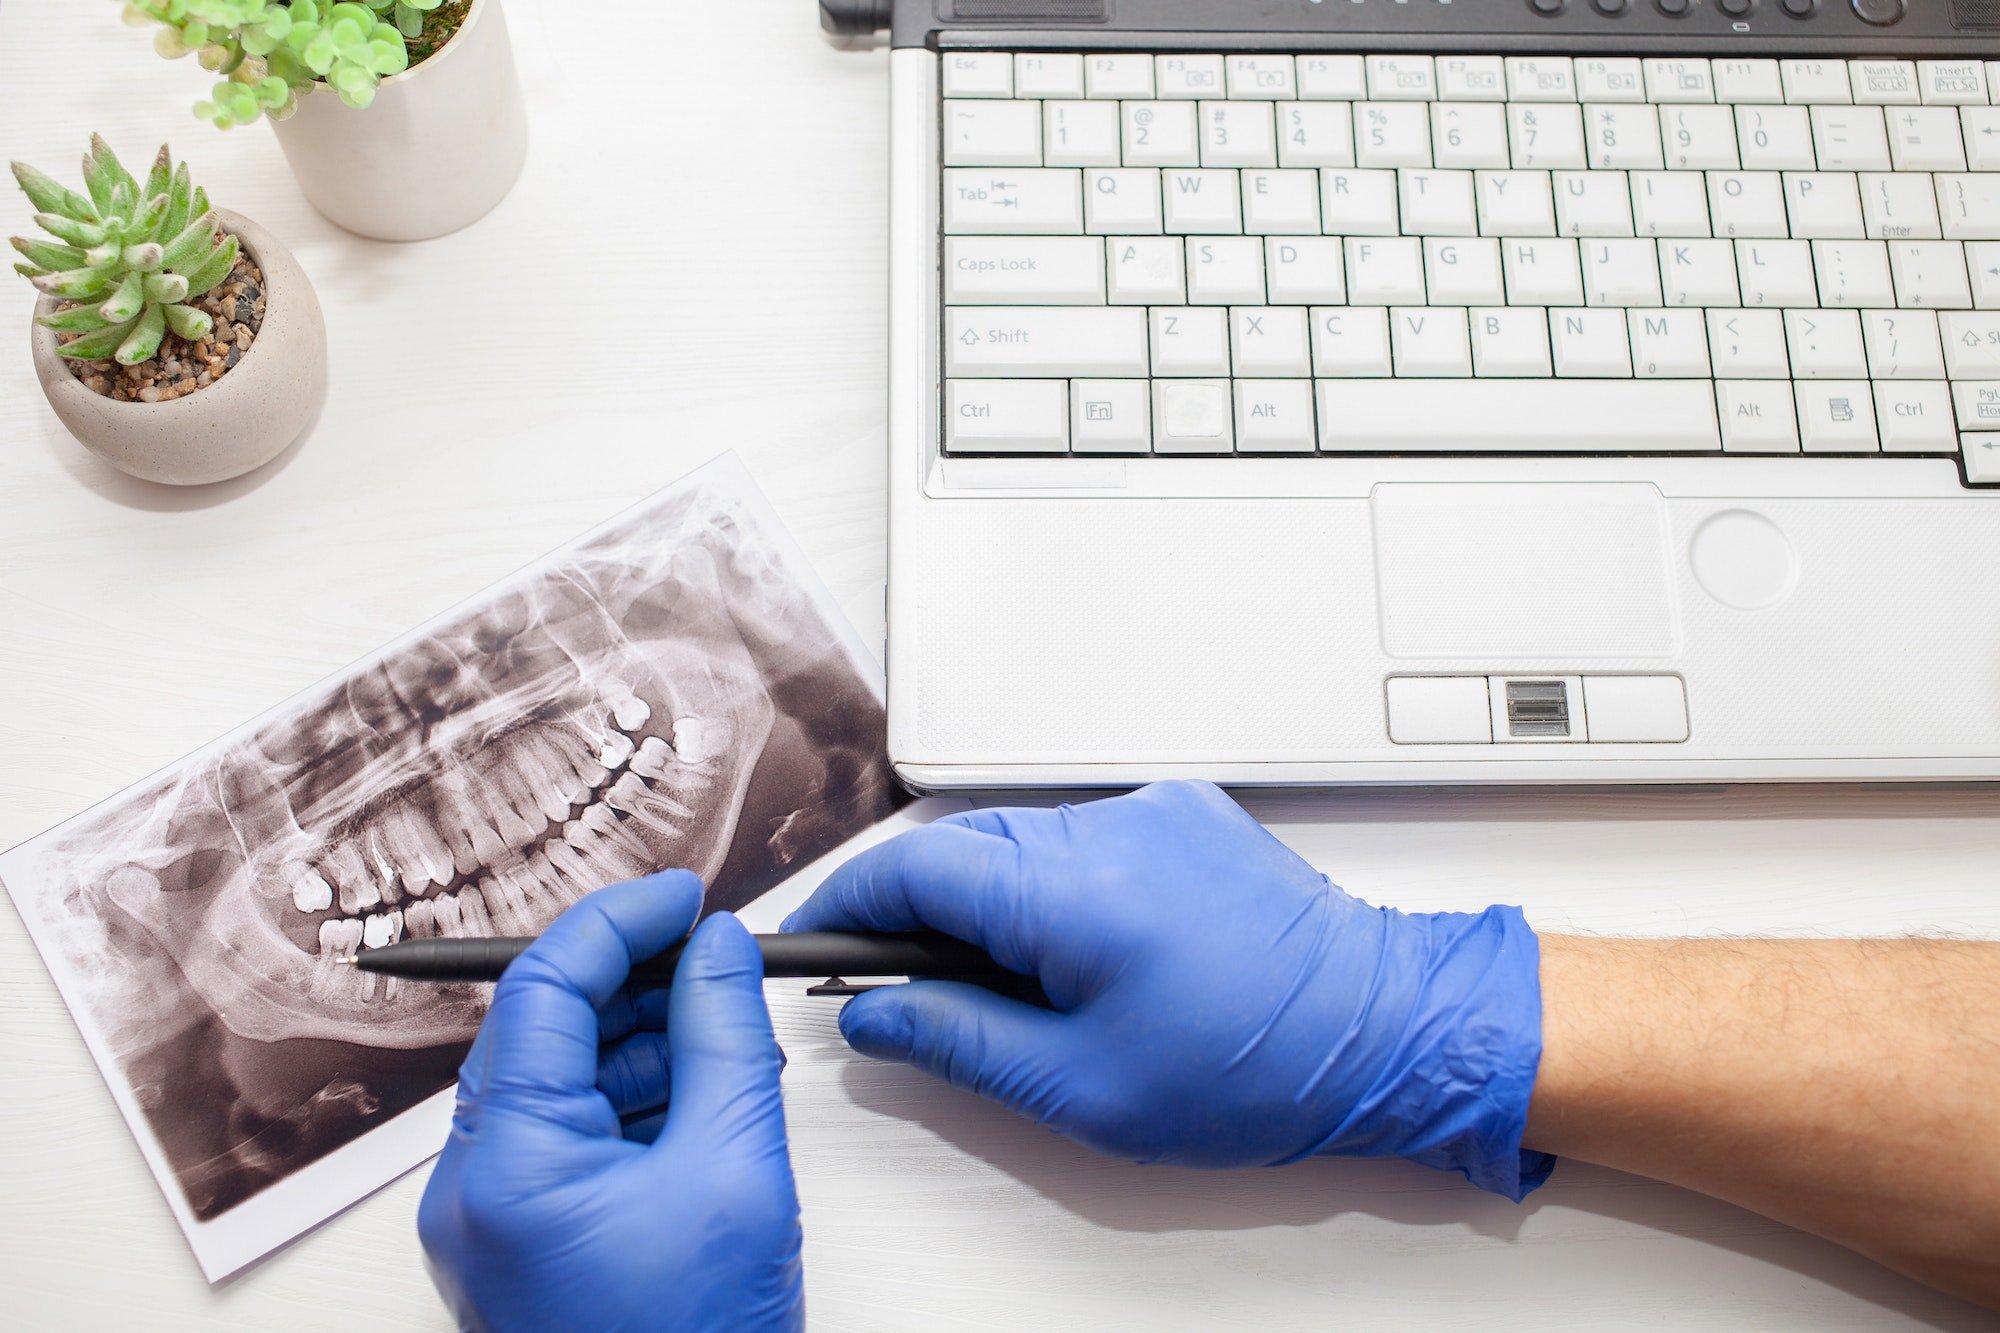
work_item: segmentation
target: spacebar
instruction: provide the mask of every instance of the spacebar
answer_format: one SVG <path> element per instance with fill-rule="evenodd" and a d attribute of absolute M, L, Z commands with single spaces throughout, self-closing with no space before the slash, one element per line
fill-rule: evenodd
<path fill-rule="evenodd" d="M 1714 388 L 1710 381 L 1572 380 L 1404 380 L 1322 380 L 1318 382 L 1320 448 L 1332 452 L 1559 452 L 1644 453 L 1721 450 Z"/>

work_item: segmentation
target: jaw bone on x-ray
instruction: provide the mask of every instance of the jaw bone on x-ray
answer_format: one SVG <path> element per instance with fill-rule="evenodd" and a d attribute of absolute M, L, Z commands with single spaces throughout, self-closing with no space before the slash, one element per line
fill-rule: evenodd
<path fill-rule="evenodd" d="M 740 907 L 805 863 L 893 813 L 902 802 L 885 768 L 880 697 L 838 625 L 787 559 L 738 466 L 716 466 L 179 766 L 0 859 L 0 868 L 128 1111 L 142 1113 L 195 1222 L 216 1217 L 449 1085 L 490 989 L 385 984 L 336 960 L 407 937 L 533 934 L 592 888 L 666 866 L 692 868 L 710 887 L 708 909 Z"/>

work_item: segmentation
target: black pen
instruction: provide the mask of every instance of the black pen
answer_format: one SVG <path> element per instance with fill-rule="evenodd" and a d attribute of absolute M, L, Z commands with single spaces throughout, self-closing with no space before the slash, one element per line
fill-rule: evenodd
<path fill-rule="evenodd" d="M 911 976 L 960 980 L 1011 991 L 1026 979 L 1004 970 L 976 946 L 939 934 L 894 935 L 803 932 L 755 936 L 768 978 L 831 978 L 827 985 L 811 988 L 810 994 L 842 995 L 869 988 L 850 986 L 841 979 L 848 976 Z M 446 983 L 485 983 L 497 981 L 508 966 L 535 941 L 529 938 L 435 938 L 401 942 L 340 960 L 365 972 L 417 982 Z M 686 942 L 680 941 L 656 957 L 636 963 L 630 974 L 632 984 L 661 987 L 669 986 Z"/>

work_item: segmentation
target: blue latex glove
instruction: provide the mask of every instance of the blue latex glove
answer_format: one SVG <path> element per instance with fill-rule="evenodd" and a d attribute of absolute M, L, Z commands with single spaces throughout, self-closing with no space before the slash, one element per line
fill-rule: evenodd
<path fill-rule="evenodd" d="M 422 1200 L 418 1227 L 435 1282 L 462 1327 L 477 1329 L 787 1330 L 803 1327 L 801 1229 L 778 1082 L 783 1062 L 763 1000 L 761 959 L 751 937 L 734 917 L 718 913 L 695 931 L 669 992 L 626 990 L 629 967 L 682 939 L 698 915 L 703 890 L 695 875 L 675 870 L 595 892 L 568 911 L 507 971 L 463 1068 L 451 1136 Z"/>
<path fill-rule="evenodd" d="M 939 930 L 983 946 L 1003 967 L 1039 978 L 1054 1012 L 960 983 L 926 980 L 860 995 L 841 1014 L 842 1033 L 863 1054 L 910 1063 L 1118 1158 L 1211 1167 L 1276 1164 L 1317 1154 L 1403 1158 L 1464 1173 L 1474 1184 L 1518 1200 L 1545 1179 L 1554 1159 L 1520 1148 L 1541 1048 L 1539 945 L 1517 908 L 1493 907 L 1480 914 L 1406 914 L 1372 907 L 1341 892 L 1209 784 L 1161 783 L 1132 795 L 1054 810 L 992 810 L 955 815 L 874 848 L 840 868 L 786 924 L 788 930 Z"/>

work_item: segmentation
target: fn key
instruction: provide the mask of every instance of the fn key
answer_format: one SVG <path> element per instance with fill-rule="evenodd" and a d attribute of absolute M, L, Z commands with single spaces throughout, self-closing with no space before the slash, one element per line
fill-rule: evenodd
<path fill-rule="evenodd" d="M 1062 380 L 949 380 L 947 406 L 947 450 L 959 453 L 1066 453 L 1069 448 L 1068 382 Z"/>

